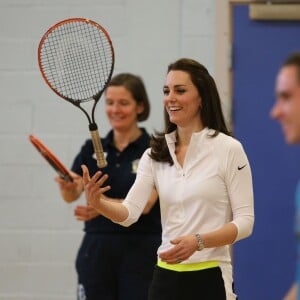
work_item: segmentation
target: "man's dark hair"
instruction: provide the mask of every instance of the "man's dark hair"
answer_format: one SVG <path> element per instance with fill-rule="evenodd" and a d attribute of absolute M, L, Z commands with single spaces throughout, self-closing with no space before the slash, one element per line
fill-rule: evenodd
<path fill-rule="evenodd" d="M 298 79 L 300 83 L 300 52 L 294 52 L 289 55 L 284 62 L 283 61 L 282 67 L 289 66 L 295 66 L 297 68 L 298 72 Z"/>

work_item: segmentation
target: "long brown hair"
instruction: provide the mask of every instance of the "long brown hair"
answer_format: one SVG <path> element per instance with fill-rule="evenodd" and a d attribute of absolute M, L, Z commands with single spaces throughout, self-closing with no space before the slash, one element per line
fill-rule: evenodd
<path fill-rule="evenodd" d="M 218 91 L 214 80 L 205 67 L 197 61 L 187 58 L 181 58 L 168 66 L 167 74 L 171 71 L 183 71 L 189 74 L 191 80 L 197 89 L 202 100 L 201 104 L 202 104 L 199 117 L 201 119 L 204 126 L 215 130 L 213 137 L 217 135 L 221 132 L 227 135 L 231 135 L 226 125 L 221 106 L 221 103 Z M 156 161 L 165 162 L 169 162 L 172 166 L 173 162 L 168 149 L 165 138 L 165 135 L 177 129 L 177 125 L 171 122 L 167 112 L 164 108 L 164 118 L 165 128 L 163 132 L 155 132 L 151 140 L 151 150 L 150 157 Z"/>

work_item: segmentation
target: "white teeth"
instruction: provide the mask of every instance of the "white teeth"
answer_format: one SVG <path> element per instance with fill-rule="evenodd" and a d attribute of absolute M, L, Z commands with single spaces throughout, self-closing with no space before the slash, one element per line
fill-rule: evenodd
<path fill-rule="evenodd" d="M 169 107 L 169 110 L 172 111 L 177 111 L 181 109 L 180 107 Z"/>

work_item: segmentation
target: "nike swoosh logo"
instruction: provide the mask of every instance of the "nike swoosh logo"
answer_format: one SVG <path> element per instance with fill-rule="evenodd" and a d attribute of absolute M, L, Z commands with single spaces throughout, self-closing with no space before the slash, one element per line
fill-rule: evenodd
<path fill-rule="evenodd" d="M 247 164 L 244 165 L 240 167 L 241 166 L 238 166 L 238 170 L 242 170 L 245 166 L 246 167 Z"/>

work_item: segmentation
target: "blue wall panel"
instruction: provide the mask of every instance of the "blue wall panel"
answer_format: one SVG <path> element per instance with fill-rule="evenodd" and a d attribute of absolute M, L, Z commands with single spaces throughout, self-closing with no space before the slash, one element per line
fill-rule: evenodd
<path fill-rule="evenodd" d="M 292 283 L 294 276 L 296 249 L 293 231 L 294 213 L 294 194 L 296 182 L 300 177 L 300 148 L 296 146 L 290 147 L 285 144 L 279 125 L 268 116 L 275 99 L 274 94 L 274 85 L 277 71 L 285 57 L 292 51 L 300 50 L 300 22 L 254 21 L 249 19 L 248 5 L 235 5 L 233 12 L 233 105 L 234 134 L 243 144 L 247 153 L 252 166 L 254 185 L 256 221 L 253 235 L 246 240 L 238 242 L 234 247 L 234 273 L 236 289 L 240 300 L 279 300 Z"/>

